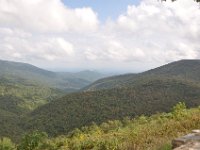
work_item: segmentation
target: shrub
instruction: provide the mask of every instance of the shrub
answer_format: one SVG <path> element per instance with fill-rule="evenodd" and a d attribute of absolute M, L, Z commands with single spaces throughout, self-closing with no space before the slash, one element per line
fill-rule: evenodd
<path fill-rule="evenodd" d="M 22 140 L 20 144 L 17 148 L 17 150 L 36 150 L 34 149 L 39 148 L 39 146 L 41 146 L 47 137 L 47 134 L 43 132 L 41 132 L 35 131 L 35 132 L 28 134 L 25 135 Z"/>
<path fill-rule="evenodd" d="M 15 146 L 9 138 L 4 138 L 0 140 L 0 150 L 14 150 L 15 148 Z"/>
<path fill-rule="evenodd" d="M 178 104 L 173 107 L 172 112 L 173 116 L 178 119 L 179 119 L 187 115 L 187 111 L 186 106 L 184 102 L 179 102 Z"/>

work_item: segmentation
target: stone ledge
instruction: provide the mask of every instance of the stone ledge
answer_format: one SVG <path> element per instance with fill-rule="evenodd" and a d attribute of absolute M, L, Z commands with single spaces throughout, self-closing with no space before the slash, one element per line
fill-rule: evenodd
<path fill-rule="evenodd" d="M 189 134 L 179 138 L 173 140 L 172 143 L 172 148 L 175 150 L 200 150 L 200 130 L 193 130 L 192 133 Z"/>
<path fill-rule="evenodd" d="M 190 142 L 186 144 L 174 149 L 175 150 L 200 150 L 200 142 Z"/>

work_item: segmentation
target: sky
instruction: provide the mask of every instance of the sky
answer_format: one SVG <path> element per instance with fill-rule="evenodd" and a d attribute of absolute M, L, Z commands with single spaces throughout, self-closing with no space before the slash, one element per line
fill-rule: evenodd
<path fill-rule="evenodd" d="M 67 6 L 71 8 L 75 8 L 80 7 L 78 8 L 85 7 L 91 7 L 98 15 L 99 20 L 103 23 L 108 19 L 117 19 L 117 17 L 121 14 L 125 13 L 128 5 L 138 5 L 140 1 L 141 0 L 117 0 L 117 3 L 116 0 L 63 0 L 63 3 Z"/>
<path fill-rule="evenodd" d="M 174 3 L 169 0 L 162 2 L 158 0 L 111 0 L 107 1 L 103 0 L 13 0 L 0 0 L 0 59 L 14 61 L 30 63 L 39 67 L 51 70 L 60 71 L 65 71 L 96 70 L 110 72 L 115 72 L 117 71 L 122 73 L 139 72 L 163 65 L 164 64 L 182 59 L 200 59 L 200 5 L 192 0 L 178 0 Z"/>

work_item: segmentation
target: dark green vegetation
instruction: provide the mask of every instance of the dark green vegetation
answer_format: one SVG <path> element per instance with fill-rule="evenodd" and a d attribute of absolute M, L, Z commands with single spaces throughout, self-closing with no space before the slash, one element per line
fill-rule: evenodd
<path fill-rule="evenodd" d="M 57 73 L 44 70 L 28 64 L 0 60 L 0 136 L 11 136 L 15 139 L 21 135 L 24 131 L 19 125 L 21 122 L 21 118 L 31 111 L 39 106 L 43 105 L 64 95 L 69 92 L 76 91 L 82 87 L 101 77 L 102 75 L 98 73 L 90 71 L 84 71 L 76 73 Z"/>
<path fill-rule="evenodd" d="M 35 110 L 28 116 L 27 123 L 24 128 L 28 129 L 26 130 L 36 129 L 47 132 L 49 135 L 53 136 L 66 133 L 75 128 L 90 124 L 93 122 L 100 123 L 107 120 L 120 119 L 126 116 L 135 117 L 142 114 L 149 115 L 153 114 L 157 112 L 169 111 L 171 107 L 177 103 L 181 100 L 185 102 L 189 107 L 192 107 L 200 105 L 200 87 L 187 82 L 179 81 L 171 79 L 154 79 L 133 87 L 119 88 L 89 92 L 86 92 L 70 94 L 56 101 L 54 101 Z"/>
<path fill-rule="evenodd" d="M 134 86 L 140 84 L 144 82 L 146 82 L 146 80 L 150 80 L 159 78 L 164 79 L 168 79 L 168 78 L 185 82 L 189 82 L 193 84 L 197 84 L 198 85 L 200 81 L 200 60 L 183 60 L 175 62 L 156 68 L 142 73 L 136 74 L 130 74 L 117 76 L 101 79 L 82 89 L 85 91 L 90 91 L 104 89 L 117 88 Z"/>
<path fill-rule="evenodd" d="M 5 97 L 15 97 L 16 99 L 14 103 L 18 107 L 26 109 L 33 109 L 38 106 L 44 104 L 65 94 L 69 92 L 76 91 L 92 82 L 93 81 L 101 77 L 102 75 L 98 73 L 90 71 L 84 71 L 76 73 L 57 73 L 44 70 L 28 64 L 22 63 L 13 62 L 5 61 L 0 61 L 0 104 L 5 105 L 2 103 L 13 103 L 12 100 L 6 102 Z M 6 109 L 8 107 L 2 106 Z M 10 106 L 14 107 L 13 105 Z"/>
<path fill-rule="evenodd" d="M 21 117 L 25 115 L 38 106 L 46 103 L 50 101 L 63 95 L 64 93 L 59 90 L 53 89 L 46 87 L 32 84 L 28 85 L 20 84 L 9 83 L 9 84 L 5 83 L 4 84 L 0 84 L 0 136 L 11 136 L 15 139 L 17 139 L 23 131 L 18 125 L 20 122 Z"/>
<path fill-rule="evenodd" d="M 33 109 L 38 106 L 48 102 L 63 95 L 64 95 L 65 92 L 59 89 L 55 89 L 39 83 L 34 83 L 29 81 L 25 81 L 22 79 L 18 79 L 22 81 L 12 81 L 13 77 L 12 79 L 5 78 L 1 77 L 3 78 L 0 78 L 0 103 L 2 104 L 0 107 L 0 108 L 4 107 L 5 110 L 7 108 L 10 110 L 10 108 L 8 108 L 12 106 L 14 110 L 14 106 L 9 104 L 13 103 L 13 100 L 12 100 L 13 98 L 15 102 L 14 103 L 15 104 L 19 107 L 30 110 Z M 11 97 L 11 100 L 9 100 L 9 97 Z M 5 103 L 6 106 L 5 107 L 3 103 Z"/>
<path fill-rule="evenodd" d="M 190 109 L 186 109 L 185 103 L 180 103 L 174 107 L 170 113 L 162 113 L 153 115 L 149 117 L 145 116 L 141 116 L 134 119 L 124 118 L 120 121 L 116 120 L 105 122 L 99 125 L 93 124 L 90 126 L 85 126 L 80 129 L 76 129 L 71 132 L 67 135 L 63 136 L 59 136 L 55 138 L 48 138 L 47 134 L 43 132 L 36 131 L 29 134 L 24 135 L 21 141 L 17 145 L 13 143 L 7 138 L 2 138 L 0 141 L 0 149 L 3 150 L 148 150 L 171 150 L 171 140 L 175 138 L 186 134 L 187 133 L 191 132 L 191 130 L 200 128 L 200 108 Z"/>
<path fill-rule="evenodd" d="M 93 89 L 109 88 L 107 89 L 69 94 L 56 101 L 54 101 L 35 110 L 24 119 L 27 123 L 21 126 L 27 130 L 34 130 L 36 129 L 47 132 L 50 136 L 54 136 L 67 133 L 74 128 L 90 124 L 93 122 L 100 123 L 107 120 L 120 119 L 127 116 L 134 117 L 144 114 L 149 115 L 159 112 L 168 112 L 172 106 L 179 102 L 180 100 L 184 102 L 190 107 L 194 107 L 200 105 L 200 60 L 182 60 L 139 74 L 125 75 L 103 79 L 96 82 L 91 85 L 95 85 L 100 82 L 102 86 Z M 109 87 L 103 86 L 105 85 L 109 85 Z"/>
<path fill-rule="evenodd" d="M 83 71 L 76 73 L 70 73 L 64 72 L 66 73 L 61 73 L 53 72 L 38 68 L 32 65 L 23 63 L 4 61 L 0 61 L 0 68 L 1 72 L 0 73 L 0 77 L 6 78 L 7 79 L 8 77 L 8 81 L 21 82 L 19 83 L 24 82 L 26 83 L 28 81 L 32 83 L 39 83 L 46 86 L 54 88 L 63 90 L 67 92 L 68 91 L 74 90 L 74 91 L 79 89 L 100 78 L 105 76 L 101 74 L 96 72 L 90 71 Z"/>
<path fill-rule="evenodd" d="M 5 107 L 0 107 L 3 119 L 2 124 L 6 127 L 2 127 L 0 132 L 2 136 L 12 138 L 12 140 L 19 141 L 19 137 L 25 132 L 30 132 L 37 130 L 41 132 L 46 132 L 51 137 L 67 134 L 74 129 L 90 125 L 94 122 L 98 125 L 109 120 L 123 120 L 124 117 L 134 118 L 138 116 L 144 115 L 148 116 L 160 112 L 169 112 L 172 107 L 180 101 L 185 102 L 188 107 L 196 107 L 200 105 L 200 60 L 181 60 L 183 61 L 174 62 L 146 72 L 138 74 L 132 74 L 124 75 L 102 79 L 87 87 L 84 91 L 77 93 L 72 93 L 52 101 L 52 97 L 49 98 L 49 103 L 35 109 L 31 112 L 27 112 L 28 107 L 24 107 L 25 102 L 20 103 L 20 100 L 16 99 L 21 97 L 16 95 L 21 92 L 16 92 L 14 97 L 9 97 L 10 101 L 2 100 Z M 45 91 L 40 92 L 42 88 L 36 92 L 31 96 L 34 97 L 38 94 L 41 96 L 45 96 Z M 102 141 L 104 137 L 98 142 L 103 142 L 107 144 L 107 140 Z M 8 95 L 2 94 L 2 96 L 12 96 L 13 94 Z M 7 113 L 5 108 L 9 108 L 9 113 Z M 83 141 L 81 144 L 87 144 L 87 141 Z M 28 86 L 33 85 L 32 81 Z M 194 126 L 191 126 L 186 129 L 190 129 Z M 87 135 L 90 139 L 94 138 Z M 95 144 L 100 145 L 100 143 L 93 143 Z M 123 144 L 123 140 L 119 143 Z M 31 102 L 35 100 L 32 98 Z M 11 107 L 12 105 L 18 107 Z M 30 94 L 32 92 L 26 92 Z M 78 143 L 79 141 L 75 138 Z M 24 83 L 20 81 L 19 83 Z M 6 126 L 7 124 L 10 128 Z M 65 138 L 60 140 L 65 140 Z"/>

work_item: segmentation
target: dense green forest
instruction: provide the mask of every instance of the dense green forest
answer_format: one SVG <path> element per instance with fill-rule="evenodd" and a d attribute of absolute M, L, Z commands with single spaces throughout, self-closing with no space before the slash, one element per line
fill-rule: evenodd
<path fill-rule="evenodd" d="M 16 62 L 6 61 L 0 60 L 0 68 L 1 72 L 0 73 L 0 77 L 7 78 L 9 78 L 8 81 L 21 82 L 26 82 L 26 81 L 34 83 L 39 83 L 48 87 L 54 88 L 56 89 L 60 89 L 66 92 L 76 91 L 82 88 L 96 80 L 101 78 L 106 75 L 104 75 L 94 71 L 83 71 L 75 73 L 65 72 L 54 72 L 45 70 L 34 66 L 29 64 Z"/>
<path fill-rule="evenodd" d="M 74 73 L 58 73 L 45 70 L 36 67 L 28 64 L 15 62 L 5 61 L 0 60 L 0 96 L 2 100 L 6 96 L 16 97 L 16 105 L 22 108 L 29 109 L 31 110 L 52 100 L 60 97 L 67 93 L 76 91 L 94 81 L 104 75 L 102 75 L 96 72 L 89 71 L 85 71 Z M 0 100 L 1 104 L 6 101 Z"/>
<path fill-rule="evenodd" d="M 26 108 L 31 110 L 35 108 L 36 107 L 48 102 L 61 96 L 64 95 L 65 92 L 61 90 L 52 88 L 41 84 L 28 81 L 24 81 L 23 79 L 18 79 L 16 80 L 20 80 L 16 82 L 11 80 L 7 77 L 1 77 L 0 80 L 0 97 L 11 96 L 11 97 L 15 97 L 17 98 L 16 100 L 17 106 L 21 107 L 22 108 Z M 1 99 L 1 102 L 6 102 L 6 101 L 2 101 Z M 9 101 L 9 100 L 7 101 L 8 103 Z"/>
<path fill-rule="evenodd" d="M 186 82 L 168 79 L 165 80 L 161 79 L 155 79 L 133 87 L 125 88 L 119 88 L 107 90 L 103 90 L 90 92 L 86 92 L 70 94 L 56 101 L 51 102 L 48 104 L 38 108 L 28 115 L 25 126 L 22 127 L 28 130 L 32 130 L 36 129 L 47 132 L 49 135 L 53 136 L 58 135 L 63 133 L 67 133 L 74 128 L 83 126 L 89 124 L 93 122 L 100 123 L 107 120 L 120 119 L 126 116 L 134 117 L 142 114 L 149 115 L 158 112 L 166 112 L 170 110 L 170 108 L 178 102 L 181 101 L 185 102 L 189 107 L 192 107 L 200 105 L 200 86 L 193 85 Z"/>
<path fill-rule="evenodd" d="M 110 77 L 101 79 L 82 89 L 84 91 L 92 91 L 102 89 L 107 89 L 133 86 L 141 83 L 146 81 L 144 80 L 148 80 L 152 78 L 174 78 L 174 79 L 186 81 L 196 83 L 194 84 L 199 84 L 200 82 L 200 60 L 181 60 L 179 61 L 173 62 L 160 67 L 136 74 L 128 74 L 117 76 Z"/>
<path fill-rule="evenodd" d="M 19 79 L 19 83 L 10 79 L 1 80 L 2 84 L 0 100 L 1 104 L 0 113 L 2 119 L 1 130 L 1 137 L 5 136 L 10 138 L 15 141 L 18 141 L 23 133 L 37 130 L 46 132 L 51 138 L 62 134 L 66 134 L 76 128 L 81 128 L 82 126 L 89 125 L 94 122 L 98 124 L 110 120 L 121 119 L 125 117 L 136 117 L 140 115 L 145 115 L 149 116 L 158 112 L 166 112 L 170 111 L 170 108 L 180 101 L 186 103 L 188 107 L 195 107 L 200 105 L 200 91 L 199 76 L 200 60 L 185 60 L 176 62 L 139 74 L 131 74 L 108 78 L 97 81 L 98 82 L 113 79 L 109 83 L 113 86 L 106 89 L 102 89 L 94 91 L 85 91 L 69 94 L 63 97 L 58 98 L 63 94 L 60 90 L 42 86 L 37 83 Z M 43 106 L 36 107 L 41 104 Z"/>
<path fill-rule="evenodd" d="M 88 84 L 103 75 L 96 72 L 88 71 L 84 71 L 76 73 L 57 73 L 49 71 L 44 70 L 28 64 L 15 62 L 5 61 L 0 60 L 0 121 L 0 137 L 5 136 L 10 136 L 14 139 L 18 139 L 24 131 L 19 125 L 21 122 L 21 118 L 25 116 L 29 113 L 36 108 L 49 102 L 57 99 L 63 96 L 69 92 L 75 91 Z"/>
<path fill-rule="evenodd" d="M 90 125 L 94 122 L 98 125 L 109 120 L 121 120 L 125 117 L 135 118 L 135 117 L 143 115 L 149 116 L 161 112 L 169 112 L 172 107 L 179 102 L 185 102 L 189 108 L 200 106 L 200 88 L 199 79 L 200 61 L 198 60 L 184 60 L 165 65 L 139 74 L 130 74 L 107 78 L 98 81 L 91 85 L 94 85 L 98 82 L 103 88 L 99 87 L 92 90 L 85 88 L 85 91 L 68 94 L 63 96 L 63 90 L 53 88 L 37 82 L 22 78 L 10 76 L 1 76 L 0 89 L 0 124 L 0 137 L 6 137 L 11 138 L 14 142 L 19 142 L 22 135 L 27 132 L 32 132 L 36 130 L 40 132 L 46 132 L 51 137 L 55 137 L 63 134 L 67 134 L 76 128 L 79 128 Z M 110 86 L 105 88 L 105 84 L 100 83 L 103 81 Z"/>
<path fill-rule="evenodd" d="M 59 136 L 55 138 L 49 138 L 45 132 L 34 131 L 24 135 L 20 142 L 15 145 L 10 139 L 5 137 L 0 140 L 0 149 L 3 150 L 112 150 L 127 150 L 131 149 L 136 150 L 171 150 L 171 140 L 177 137 L 185 134 L 191 132 L 191 130 L 200 128 L 200 108 L 190 109 L 186 109 L 185 103 L 179 103 L 172 108 L 170 113 L 161 113 L 153 115 L 149 117 L 143 115 L 132 119 L 126 117 L 120 120 L 112 120 L 102 123 L 99 125 L 93 124 L 89 126 L 85 126 L 79 129 L 75 129 L 66 135 Z"/>
<path fill-rule="evenodd" d="M 0 136 L 7 136 L 9 135 L 15 138 L 19 137 L 23 131 L 18 125 L 20 122 L 20 118 L 30 112 L 37 107 L 45 104 L 64 95 L 64 92 L 58 89 L 53 89 L 49 87 L 44 86 L 44 85 L 37 84 L 21 80 L 17 82 L 16 81 L 12 81 L 7 78 L 1 78 L 0 81 Z"/>

